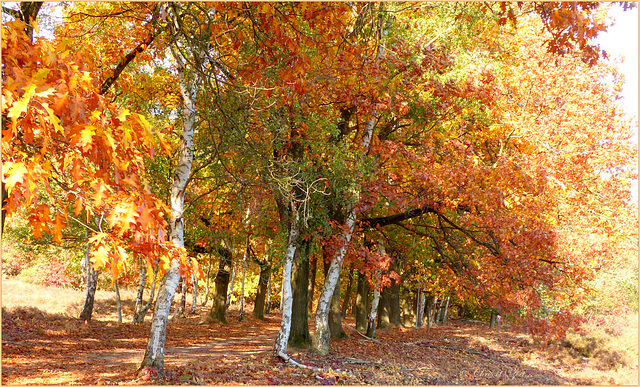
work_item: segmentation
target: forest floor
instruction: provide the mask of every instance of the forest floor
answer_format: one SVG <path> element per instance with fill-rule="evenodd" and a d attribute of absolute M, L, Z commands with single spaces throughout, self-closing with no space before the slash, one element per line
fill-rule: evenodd
<path fill-rule="evenodd" d="M 322 357 L 308 350 L 289 349 L 288 353 L 293 359 L 314 369 L 294 366 L 272 356 L 273 344 L 280 325 L 279 314 L 270 314 L 264 321 L 255 319 L 248 308 L 241 322 L 237 307 L 231 306 L 228 315 L 228 324 L 203 325 L 199 323 L 210 307 L 199 306 L 195 314 L 172 321 L 168 326 L 164 374 L 150 378 L 138 376 L 137 368 L 143 356 L 150 325 L 150 312 L 143 324 L 130 324 L 133 291 L 123 291 L 123 324 L 116 323 L 114 292 L 98 291 L 92 322 L 85 325 L 77 319 L 84 297 L 84 291 L 39 286 L 10 280 L 2 280 L 2 384 L 21 385 L 64 384 L 243 384 L 266 385 L 284 384 L 305 385 L 366 384 L 383 385 L 392 384 L 411 385 L 430 384 L 461 385 L 484 384 L 498 385 L 563 384 L 638 384 L 638 361 L 615 361 L 605 366 L 597 357 L 584 357 L 561 346 L 550 346 L 543 350 L 526 335 L 505 324 L 491 330 L 486 323 L 459 320 L 431 328 L 387 328 L 378 330 L 377 340 L 366 339 L 347 327 L 345 331 L 349 337 L 331 342 L 329 356 Z M 623 321 L 623 328 L 634 330 L 637 342 L 637 314 Z M 346 318 L 343 324 L 354 327 L 353 318 Z"/>

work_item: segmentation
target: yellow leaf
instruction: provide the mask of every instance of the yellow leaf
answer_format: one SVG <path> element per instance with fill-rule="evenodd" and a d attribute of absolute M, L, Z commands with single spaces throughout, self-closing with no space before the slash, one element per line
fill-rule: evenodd
<path fill-rule="evenodd" d="M 30 100 L 35 94 L 36 85 L 30 84 L 26 89 L 24 94 L 22 98 L 14 103 L 9 110 L 7 117 L 12 118 L 12 125 L 15 127 L 17 120 L 20 116 L 22 114 L 26 112 Z"/>
<path fill-rule="evenodd" d="M 124 121 L 126 120 L 126 117 L 130 115 L 130 111 L 127 109 L 123 109 L 119 115 L 117 117 L 119 120 Z"/>
<path fill-rule="evenodd" d="M 3 169 L 7 171 L 4 173 L 8 176 L 4 182 L 6 188 L 10 195 L 13 188 L 18 182 L 23 183 L 23 177 L 28 171 L 23 162 L 19 162 L 15 163 L 6 161 L 3 166 Z"/>
<path fill-rule="evenodd" d="M 109 260 L 108 252 L 106 248 L 103 244 L 99 244 L 95 250 L 91 254 L 92 258 L 91 260 L 93 264 L 94 269 L 99 269 L 105 267 Z"/>

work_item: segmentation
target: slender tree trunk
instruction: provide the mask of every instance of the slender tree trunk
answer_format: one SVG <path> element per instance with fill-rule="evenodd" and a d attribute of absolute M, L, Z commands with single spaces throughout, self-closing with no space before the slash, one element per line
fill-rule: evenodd
<path fill-rule="evenodd" d="M 382 328 L 386 327 L 390 325 L 390 305 L 389 307 L 390 302 L 389 297 L 390 299 L 389 289 L 390 288 L 386 287 L 381 290 L 380 294 L 380 298 L 378 308 L 378 313 L 377 324 L 378 328 Z"/>
<path fill-rule="evenodd" d="M 201 303 L 202 306 L 206 306 L 206 305 L 208 301 L 210 289 L 210 273 L 212 265 L 212 261 L 210 258 L 206 274 L 206 278 L 207 278 L 206 282 L 205 293 L 203 301 Z"/>
<path fill-rule="evenodd" d="M 86 277 L 86 290 L 85 303 L 79 317 L 83 321 L 87 322 L 91 321 L 94 303 L 96 288 L 97 288 L 98 272 L 94 269 L 92 264 L 90 261 L 88 235 L 88 231 L 85 227 L 85 238 L 87 239 L 87 243 L 85 251 Z"/>
<path fill-rule="evenodd" d="M 252 313 L 255 318 L 262 320 L 264 320 L 265 308 L 265 299 L 267 295 L 269 279 L 271 274 L 271 258 L 269 255 L 269 258 L 262 262 L 258 262 L 260 269 L 259 279 L 257 292 L 253 311 Z"/>
<path fill-rule="evenodd" d="M 427 326 L 428 330 L 432 328 L 434 322 L 435 304 L 436 298 L 432 295 L 427 296 L 426 306 Z"/>
<path fill-rule="evenodd" d="M 142 323 L 146 314 L 150 308 L 155 296 L 155 289 L 159 267 L 161 265 L 156 264 L 153 271 L 154 276 L 152 282 L 150 290 L 149 298 L 146 304 L 139 310 L 134 313 L 133 320 L 134 323 Z M 146 273 L 146 268 L 145 271 Z"/>
<path fill-rule="evenodd" d="M 359 269 L 358 274 L 357 290 L 355 310 L 356 324 L 356 329 L 362 332 L 366 332 L 368 312 L 369 302 L 368 298 L 369 292 L 369 288 L 368 284 L 366 280 L 366 275 Z"/>
<path fill-rule="evenodd" d="M 494 329 L 495 327 L 496 322 L 498 314 L 497 310 L 493 309 L 491 313 L 490 322 L 490 329 Z"/>
<path fill-rule="evenodd" d="M 450 298 L 450 296 L 447 296 L 446 301 L 444 307 L 442 319 L 442 325 L 446 325 L 447 321 L 448 314 L 448 310 Z"/>
<path fill-rule="evenodd" d="M 227 292 L 229 285 L 229 279 L 233 256 L 231 250 L 225 247 L 219 247 L 218 252 L 221 257 L 219 265 L 219 269 L 214 282 L 215 286 L 213 298 L 213 304 L 211 309 L 206 318 L 206 322 L 210 323 L 215 322 L 226 324 L 226 308 Z"/>
<path fill-rule="evenodd" d="M 310 261 L 309 283 L 308 290 L 308 313 L 312 315 L 313 309 L 313 304 L 316 281 L 317 265 L 318 260 L 316 255 L 314 254 Z"/>
<path fill-rule="evenodd" d="M 390 325 L 396 327 L 400 327 L 402 323 L 401 309 L 400 302 L 401 284 L 395 279 L 393 279 L 388 291 L 389 298 L 388 296 L 389 319 Z M 390 266 L 390 270 L 398 273 L 398 268 L 397 257 L 392 262 Z"/>
<path fill-rule="evenodd" d="M 195 93 L 191 83 L 186 78 L 182 58 L 174 52 L 174 57 L 178 63 L 179 86 L 183 102 L 183 118 L 179 158 L 173 178 L 170 195 L 171 211 L 170 227 L 171 231 L 171 240 L 177 248 L 184 247 L 184 198 L 193 160 L 193 140 L 195 116 Z M 146 351 L 140 368 L 151 368 L 159 370 L 164 368 L 164 351 L 166 340 L 166 331 L 170 309 L 179 279 L 179 259 L 172 259 L 169 270 L 165 274 L 160 287 L 155 307 Z"/>
<path fill-rule="evenodd" d="M 341 313 L 343 318 L 346 317 L 348 308 L 351 301 L 352 286 L 354 281 L 353 268 L 353 264 L 352 264 L 347 274 L 349 279 L 346 290 L 344 299 Z"/>
<path fill-rule="evenodd" d="M 282 298 L 280 303 L 282 311 L 281 326 L 274 347 L 274 356 L 288 359 L 286 353 L 291 327 L 292 311 L 293 299 L 291 283 L 292 264 L 296 249 L 296 245 L 299 233 L 299 214 L 295 204 L 292 198 L 291 207 L 292 213 L 290 230 L 289 235 L 283 270 L 282 289 Z"/>
<path fill-rule="evenodd" d="M 309 254 L 311 247 L 311 240 L 306 240 L 301 243 L 301 247 L 297 249 L 292 267 L 292 281 L 291 279 L 293 301 L 292 306 L 291 328 L 288 345 L 297 348 L 307 348 L 311 342 L 311 336 L 309 331 L 308 316 L 308 311 L 307 307 L 308 303 L 309 259 Z"/>
<path fill-rule="evenodd" d="M 198 277 L 195 271 L 192 275 L 192 284 L 193 288 L 192 299 L 192 303 L 191 307 L 189 311 L 189 314 L 195 314 L 197 305 L 198 284 Z"/>
<path fill-rule="evenodd" d="M 233 292 L 235 282 L 236 274 L 236 267 L 237 263 L 238 262 L 234 261 L 232 267 L 231 275 L 231 279 L 227 295 L 226 302 L 226 308 L 228 309 L 231 303 L 231 299 Z"/>
<path fill-rule="evenodd" d="M 442 325 L 444 313 L 444 307 L 445 299 L 443 298 L 441 298 L 439 302 L 438 312 L 437 319 L 437 323 Z"/>
<path fill-rule="evenodd" d="M 181 293 L 181 297 L 179 302 L 175 310 L 171 322 L 175 319 L 184 317 L 184 313 L 186 305 L 187 282 L 186 278 L 181 277 L 181 283 L 180 281 L 178 287 Z"/>
<path fill-rule="evenodd" d="M 416 321 L 415 326 L 418 328 L 422 326 L 423 325 L 424 315 L 424 304 L 425 296 L 423 292 L 422 293 L 421 288 L 419 288 L 416 298 Z"/>
<path fill-rule="evenodd" d="M 139 286 L 138 291 L 136 296 L 136 300 L 134 310 L 134 316 L 139 313 L 143 306 L 143 295 L 145 286 L 147 269 L 143 261 L 142 257 L 140 257 L 139 260 L 140 271 L 139 280 Z"/>
<path fill-rule="evenodd" d="M 340 300 L 341 276 L 338 276 L 337 282 L 334 291 L 331 301 L 329 312 L 329 317 L 328 321 L 330 334 L 331 339 L 343 338 L 347 336 L 342 327 L 341 317 Z M 327 260 L 323 259 L 324 269 L 325 279 L 327 276 L 330 265 Z"/>
<path fill-rule="evenodd" d="M 270 269 L 268 280 L 266 297 L 265 314 L 270 314 L 271 308 L 271 280 L 272 274 Z"/>
<path fill-rule="evenodd" d="M 245 299 L 244 296 L 245 280 L 246 274 L 247 260 L 249 253 L 249 234 L 247 234 L 245 242 L 245 249 L 243 257 L 242 268 L 242 280 L 241 287 L 240 304 L 239 321 L 242 321 L 244 314 Z"/>
<path fill-rule="evenodd" d="M 116 295 L 116 299 L 117 313 L 118 323 L 122 324 L 122 318 L 121 299 L 117 280 L 115 281 L 114 282 L 114 286 Z"/>
<path fill-rule="evenodd" d="M 373 338 L 377 337 L 376 336 L 376 317 L 378 308 L 378 304 L 380 299 L 380 288 L 381 286 L 380 281 L 381 271 L 378 269 L 376 269 L 375 274 L 375 283 L 372 303 L 368 319 L 367 329 L 366 336 Z"/>

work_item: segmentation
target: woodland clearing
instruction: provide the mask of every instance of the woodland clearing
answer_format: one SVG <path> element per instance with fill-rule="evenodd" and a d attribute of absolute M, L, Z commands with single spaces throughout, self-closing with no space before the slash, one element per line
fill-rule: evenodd
<path fill-rule="evenodd" d="M 36 285 L 5 279 L 2 284 L 2 384 L 21 385 L 64 384 L 250 384 L 259 385 L 282 384 L 312 385 L 351 384 L 463 384 L 508 384 L 515 385 L 550 384 L 638 384 L 637 363 L 623 365 L 614 361 L 607 367 L 603 362 L 603 356 L 585 357 L 565 346 L 551 345 L 542 349 L 527 335 L 504 323 L 492 331 L 486 322 L 451 320 L 444 326 L 435 326 L 431 329 L 409 327 L 380 329 L 376 340 L 366 339 L 347 328 L 348 339 L 331 341 L 331 355 L 323 357 L 308 350 L 289 349 L 289 355 L 297 361 L 321 370 L 305 369 L 288 364 L 273 356 L 273 346 L 280 324 L 279 314 L 271 314 L 262 322 L 247 313 L 242 321 L 238 321 L 239 308 L 233 304 L 228 312 L 229 324 L 201 325 L 200 320 L 207 312 L 207 307 L 198 306 L 196 314 L 170 322 L 167 333 L 166 365 L 162 374 L 140 379 L 136 372 L 143 355 L 149 328 L 149 315 L 143 324 L 129 324 L 133 291 L 123 291 L 123 324 L 117 324 L 114 292 L 98 291 L 93 320 L 86 326 L 76 316 L 82 306 L 84 291 Z M 637 351 L 638 314 L 620 317 L 616 323 L 606 325 L 618 329 L 613 335 L 618 337 L 635 336 L 635 355 Z M 344 324 L 353 326 L 353 317 L 343 319 Z M 615 357 L 617 352 L 611 350 L 608 357 Z"/>

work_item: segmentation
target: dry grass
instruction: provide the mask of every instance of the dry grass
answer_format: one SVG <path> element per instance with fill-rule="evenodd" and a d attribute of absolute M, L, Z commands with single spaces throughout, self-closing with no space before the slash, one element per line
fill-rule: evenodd
<path fill-rule="evenodd" d="M 75 290 L 70 288 L 50 287 L 13 280 L 2 279 L 2 307 L 10 311 L 20 308 L 34 307 L 51 314 L 74 318 L 79 316 L 85 301 L 85 291 Z M 115 291 L 109 291 L 98 289 L 95 296 L 94 309 L 94 316 L 99 316 L 100 320 L 117 321 Z M 120 289 L 123 319 L 125 322 L 132 315 L 135 302 L 136 293 L 135 289 Z"/>

